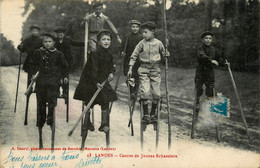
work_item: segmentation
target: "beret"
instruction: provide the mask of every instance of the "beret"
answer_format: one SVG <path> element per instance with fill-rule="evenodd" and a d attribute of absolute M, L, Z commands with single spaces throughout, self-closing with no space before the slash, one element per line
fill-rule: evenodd
<path fill-rule="evenodd" d="M 100 31 L 99 31 L 97 35 L 97 40 L 99 41 L 101 37 L 101 35 L 105 34 L 110 36 L 112 40 L 112 34 L 109 30 L 105 29 L 104 29 Z"/>
<path fill-rule="evenodd" d="M 46 36 L 52 38 L 55 42 L 56 38 L 56 37 L 53 33 L 47 32 L 44 33 L 40 35 L 42 36 Z"/>
<path fill-rule="evenodd" d="M 141 25 L 141 29 L 142 28 L 155 29 L 156 28 L 156 24 L 155 23 L 151 21 L 148 21 L 144 23 Z"/>
<path fill-rule="evenodd" d="M 35 29 L 41 30 L 40 26 L 36 25 L 38 24 L 34 24 L 30 26 L 30 30 Z"/>
<path fill-rule="evenodd" d="M 60 26 L 59 26 L 55 28 L 55 31 L 56 33 L 61 32 L 65 32 L 66 30 L 64 27 Z"/>
<path fill-rule="evenodd" d="M 142 23 L 138 20 L 133 20 L 129 21 L 129 24 L 136 24 L 140 26 L 141 24 Z"/>
<path fill-rule="evenodd" d="M 213 37 L 214 36 L 213 33 L 210 32 L 210 31 L 206 31 L 202 33 L 200 37 L 203 38 L 208 35 L 211 35 Z"/>
<path fill-rule="evenodd" d="M 103 6 L 103 3 L 101 2 L 94 2 L 93 4 L 93 8 L 100 7 L 98 6 Z"/>

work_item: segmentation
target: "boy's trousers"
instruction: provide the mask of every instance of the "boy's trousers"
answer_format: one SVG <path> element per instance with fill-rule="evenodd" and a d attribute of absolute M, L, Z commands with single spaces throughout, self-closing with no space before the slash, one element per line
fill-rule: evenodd
<path fill-rule="evenodd" d="M 211 72 L 212 73 L 206 72 L 205 73 L 199 72 L 201 73 L 197 73 L 195 79 L 195 86 L 197 90 L 197 97 L 200 97 L 203 93 L 203 86 L 205 83 L 206 89 L 205 93 L 207 97 L 213 97 L 213 92 L 215 80 L 214 79 L 214 71 L 213 73 Z"/>
<path fill-rule="evenodd" d="M 150 97 L 150 91 L 153 99 L 156 100 L 160 99 L 161 94 L 160 92 L 161 74 L 160 65 L 158 64 L 141 64 L 141 65 L 138 70 L 139 78 L 139 88 L 141 99 L 149 99 Z"/>
<path fill-rule="evenodd" d="M 52 118 L 53 116 L 53 111 L 57 104 L 57 98 L 59 91 L 59 86 L 49 85 L 40 85 L 36 86 L 37 107 L 37 126 L 42 128 L 46 120 L 46 108 L 48 105 L 48 118 Z"/>

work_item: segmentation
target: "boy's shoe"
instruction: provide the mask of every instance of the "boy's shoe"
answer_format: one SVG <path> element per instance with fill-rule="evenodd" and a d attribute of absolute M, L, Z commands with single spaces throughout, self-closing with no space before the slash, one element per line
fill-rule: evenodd
<path fill-rule="evenodd" d="M 88 131 L 89 129 L 92 133 L 95 129 L 94 125 L 90 122 L 89 121 L 87 125 Z"/>
<path fill-rule="evenodd" d="M 110 130 L 108 126 L 106 125 L 108 124 L 101 124 L 101 125 L 98 130 L 101 132 L 105 132 L 105 133 L 109 131 Z"/>
<path fill-rule="evenodd" d="M 149 122 L 150 120 L 150 116 L 148 115 L 144 115 L 142 119 L 144 121 Z"/>
<path fill-rule="evenodd" d="M 151 121 L 157 121 L 158 119 L 159 118 L 155 115 L 152 115 L 151 117 Z"/>

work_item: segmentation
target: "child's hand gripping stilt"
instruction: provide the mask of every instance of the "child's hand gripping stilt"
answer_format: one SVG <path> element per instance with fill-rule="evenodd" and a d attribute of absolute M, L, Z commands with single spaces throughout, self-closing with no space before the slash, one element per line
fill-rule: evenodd
<path fill-rule="evenodd" d="M 129 66 L 129 70 L 127 74 L 127 75 L 130 79 L 132 76 L 132 66 Z"/>

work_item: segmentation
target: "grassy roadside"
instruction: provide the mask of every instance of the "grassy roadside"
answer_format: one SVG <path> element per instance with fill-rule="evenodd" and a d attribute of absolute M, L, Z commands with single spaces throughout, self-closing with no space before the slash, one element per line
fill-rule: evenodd
<path fill-rule="evenodd" d="M 234 79 L 235 79 L 242 104 L 250 131 L 251 137 L 254 141 L 252 144 L 248 143 L 244 128 L 240 114 L 238 103 L 230 78 L 229 74 L 227 70 L 217 69 L 215 73 L 216 82 L 215 83 L 216 92 L 221 92 L 224 96 L 230 99 L 231 109 L 231 116 L 221 123 L 221 127 L 220 127 L 222 139 L 219 145 L 224 146 L 232 147 L 259 152 L 260 140 L 260 132 L 259 128 L 260 124 L 260 105 L 259 98 L 260 91 L 259 89 L 260 79 L 258 74 L 239 72 L 233 72 Z M 179 139 L 190 139 L 190 134 L 194 93 L 194 83 L 195 69 L 188 69 L 174 68 L 170 67 L 169 70 L 169 82 L 168 80 L 170 99 L 171 113 L 172 137 Z M 215 128 L 204 126 L 197 130 L 196 139 L 194 140 L 198 143 L 211 144 L 216 142 L 215 133 Z M 162 67 L 162 79 L 161 88 L 164 107 L 161 113 L 161 119 L 167 124 L 167 115 L 165 107 L 165 82 L 164 67 Z M 125 82 L 125 78 L 121 73 L 118 90 L 119 99 L 127 99 L 127 92 Z M 79 80 L 81 72 L 77 72 L 70 76 L 72 84 L 76 86 Z M 117 71 L 115 78 L 111 83 L 112 87 L 114 87 L 118 73 Z M 139 106 L 137 103 L 136 110 L 138 114 Z M 119 69 L 119 64 L 116 68 Z"/>
<path fill-rule="evenodd" d="M 260 100 L 259 102 L 260 94 L 260 75 L 256 73 L 240 72 L 233 72 L 233 74 L 237 87 L 240 97 L 245 114 L 249 123 L 253 122 L 255 126 L 256 125 L 260 126 Z M 168 77 L 169 91 L 170 97 L 181 99 L 189 101 L 193 101 L 194 97 L 194 85 L 195 69 L 185 69 L 169 67 L 169 79 Z M 217 69 L 215 72 L 215 84 L 216 92 L 220 92 L 226 97 L 230 99 L 231 109 L 231 114 L 240 118 L 240 115 L 238 103 L 231 81 L 228 71 L 224 69 Z M 161 89 L 163 97 L 165 97 L 165 76 L 164 67 L 162 67 L 162 76 Z M 81 74 L 81 71 L 76 71 L 71 75 L 71 79 L 73 79 L 75 84 L 77 83 Z M 119 84 L 119 91 L 120 89 L 124 90 L 123 85 L 125 81 L 125 78 L 121 72 Z M 115 78 L 111 83 L 112 87 L 115 84 L 118 73 L 117 71 Z M 118 65 L 117 68 L 118 70 L 120 65 Z"/>

